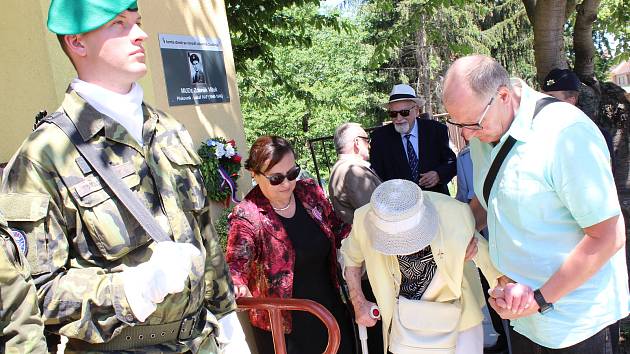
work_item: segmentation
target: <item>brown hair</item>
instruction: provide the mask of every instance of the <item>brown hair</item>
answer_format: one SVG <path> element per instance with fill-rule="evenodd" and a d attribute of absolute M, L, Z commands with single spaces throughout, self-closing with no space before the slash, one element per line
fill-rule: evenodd
<path fill-rule="evenodd" d="M 256 140 L 250 149 L 249 156 L 244 165 L 245 169 L 254 173 L 262 174 L 272 168 L 285 156 L 290 153 L 295 155 L 294 151 L 290 143 L 282 137 L 274 136 L 262 136 Z M 267 166 L 264 165 L 268 162 Z"/>

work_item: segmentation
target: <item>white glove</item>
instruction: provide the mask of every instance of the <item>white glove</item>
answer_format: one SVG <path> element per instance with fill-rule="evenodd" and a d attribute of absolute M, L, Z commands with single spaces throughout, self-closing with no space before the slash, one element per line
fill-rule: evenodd
<path fill-rule="evenodd" d="M 201 257 L 201 251 L 191 244 L 168 241 L 157 243 L 153 249 L 153 254 L 148 261 L 137 266 L 127 268 L 121 273 L 125 295 L 133 313 L 139 321 L 144 322 L 156 309 L 156 305 L 162 302 L 166 295 L 181 292 L 184 288 L 193 263 L 193 257 Z"/>
<path fill-rule="evenodd" d="M 232 312 L 219 320 L 221 330 L 219 331 L 220 335 L 217 341 L 224 344 L 222 350 L 222 354 L 250 354 L 250 350 L 246 341 L 245 336 L 237 316 L 236 312 Z"/>

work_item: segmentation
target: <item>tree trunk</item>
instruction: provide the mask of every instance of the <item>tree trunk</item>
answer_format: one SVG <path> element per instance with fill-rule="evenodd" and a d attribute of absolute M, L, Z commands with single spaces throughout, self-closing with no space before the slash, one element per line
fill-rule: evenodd
<path fill-rule="evenodd" d="M 416 45 L 415 52 L 417 67 L 418 78 L 417 81 L 417 90 L 418 94 L 422 95 L 425 100 L 425 105 L 422 107 L 424 112 L 431 113 L 432 100 L 431 93 L 431 82 L 429 70 L 428 49 L 426 42 L 426 36 L 424 24 L 424 15 L 422 15 L 420 21 L 420 25 L 416 33 Z"/>
<path fill-rule="evenodd" d="M 535 6 L 534 21 L 534 42 L 535 58 L 537 73 L 537 79 L 541 83 L 548 72 L 554 68 L 566 68 L 567 64 L 564 50 L 563 29 L 566 19 L 565 15 L 566 7 L 566 0 L 559 0 L 557 1 L 537 1 Z M 523 2 L 527 5 L 527 0 Z"/>
<path fill-rule="evenodd" d="M 592 35 L 593 29 L 593 23 L 596 19 L 598 10 L 601 0 L 584 0 L 581 4 L 577 5 L 576 19 L 573 36 L 573 42 L 575 54 L 575 66 L 574 70 L 581 81 L 599 91 L 600 90 L 592 85 L 595 81 L 594 64 L 595 48 Z"/>
<path fill-rule="evenodd" d="M 531 26 L 534 27 L 535 25 L 535 10 L 537 1 L 535 0 L 522 0 L 525 8 L 526 9 L 526 13 L 530 22 Z"/>
<path fill-rule="evenodd" d="M 630 181 L 630 102 L 628 94 L 620 87 L 611 82 L 601 83 L 601 98 L 600 115 L 605 126 L 613 136 L 613 144 L 615 156 L 613 162 L 615 166 L 614 173 L 615 180 L 622 212 L 626 222 L 626 240 L 627 264 L 630 264 L 630 221 Z"/>

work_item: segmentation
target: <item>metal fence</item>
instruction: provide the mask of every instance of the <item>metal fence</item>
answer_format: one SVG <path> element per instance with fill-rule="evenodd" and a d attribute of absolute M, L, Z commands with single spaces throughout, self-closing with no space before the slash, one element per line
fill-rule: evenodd
<path fill-rule="evenodd" d="M 330 175 L 331 169 L 337 159 L 337 157 L 334 145 L 334 136 L 327 136 L 310 139 L 307 142 L 315 170 L 315 171 L 319 185 L 325 190 L 322 176 L 322 172 L 324 169 L 328 171 L 328 175 Z M 369 134 L 378 127 L 365 128 L 365 131 Z M 318 151 L 323 157 L 323 161 L 318 161 L 317 156 Z"/>

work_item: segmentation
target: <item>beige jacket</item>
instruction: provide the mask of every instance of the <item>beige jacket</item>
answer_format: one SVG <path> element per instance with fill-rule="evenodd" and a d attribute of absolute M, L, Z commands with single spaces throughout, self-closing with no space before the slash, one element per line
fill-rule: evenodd
<path fill-rule="evenodd" d="M 471 263 L 464 261 L 466 248 L 473 235 L 477 236 L 479 249 L 474 261 L 490 282 L 490 286 L 494 287 L 502 274 L 493 266 L 490 260 L 487 241 L 475 231 L 473 216 L 468 205 L 442 194 L 433 192 L 422 192 L 434 205 L 440 217 L 438 234 L 430 244 L 440 277 L 444 280 L 442 288 L 436 291 L 436 302 L 450 302 L 461 297 L 462 307 L 462 318 L 458 330 L 463 331 L 481 323 L 483 316 L 481 309 L 485 302 L 478 274 Z M 380 309 L 383 323 L 384 352 L 387 352 L 389 332 L 398 291 L 396 283 L 400 284 L 401 274 L 396 256 L 388 256 L 380 253 L 373 249 L 364 225 L 366 215 L 370 207 L 369 203 L 356 211 L 351 235 L 343 241 L 341 249 L 344 258 L 345 266 L 353 266 L 360 267 L 364 261 L 366 270 Z"/>
<path fill-rule="evenodd" d="M 336 214 L 347 224 L 352 224 L 355 210 L 369 203 L 372 193 L 377 186 L 381 184 L 381 180 L 370 167 L 370 163 L 361 159 L 360 155 L 352 154 L 342 154 L 333 167 L 330 178 L 328 190 L 331 201 Z"/>

